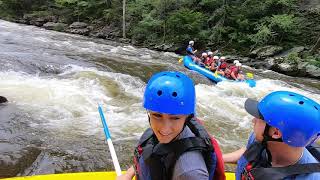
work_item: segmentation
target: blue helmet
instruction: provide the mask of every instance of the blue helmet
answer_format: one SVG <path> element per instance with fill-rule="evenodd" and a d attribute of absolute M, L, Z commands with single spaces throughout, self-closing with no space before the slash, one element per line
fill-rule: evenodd
<path fill-rule="evenodd" d="M 309 144 L 315 140 L 320 134 L 320 105 L 316 102 L 311 99 L 299 94 L 287 91 L 276 91 L 269 94 L 265 97 L 259 102 L 257 102 L 255 106 L 258 111 L 253 112 L 253 107 L 255 103 L 253 100 L 246 101 L 246 110 L 251 114 L 258 118 L 262 119 L 268 124 L 273 127 L 277 128 L 281 131 L 283 136 L 282 141 L 291 146 L 298 147 L 303 147 Z"/>
<path fill-rule="evenodd" d="M 177 115 L 184 115 L 195 114 L 195 109 L 196 105 L 195 104 L 196 100 L 195 93 L 195 88 L 193 82 L 189 77 L 184 74 L 180 72 L 171 72 L 167 71 L 165 72 L 161 72 L 156 74 L 152 76 L 147 85 L 144 94 L 143 107 L 149 110 L 161 113 Z"/>

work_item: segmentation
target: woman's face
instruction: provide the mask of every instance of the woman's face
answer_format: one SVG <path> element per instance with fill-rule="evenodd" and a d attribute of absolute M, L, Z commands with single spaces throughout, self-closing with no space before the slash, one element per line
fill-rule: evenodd
<path fill-rule="evenodd" d="M 174 115 L 158 113 L 158 112 L 149 111 L 150 120 L 150 124 L 153 131 L 160 143 L 168 143 L 170 142 L 183 130 L 184 124 L 188 115 Z"/>

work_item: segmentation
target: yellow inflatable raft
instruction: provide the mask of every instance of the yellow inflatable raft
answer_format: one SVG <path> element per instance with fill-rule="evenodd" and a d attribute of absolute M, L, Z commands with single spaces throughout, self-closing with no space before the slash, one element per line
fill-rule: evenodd
<path fill-rule="evenodd" d="M 92 180 L 90 179 L 97 180 L 115 180 L 116 178 L 116 173 L 114 172 L 86 172 L 82 173 L 75 173 L 59 174 L 39 175 L 22 177 L 8 178 L 2 180 Z M 235 180 L 235 176 L 234 173 L 226 172 L 226 179 L 229 180 Z"/>

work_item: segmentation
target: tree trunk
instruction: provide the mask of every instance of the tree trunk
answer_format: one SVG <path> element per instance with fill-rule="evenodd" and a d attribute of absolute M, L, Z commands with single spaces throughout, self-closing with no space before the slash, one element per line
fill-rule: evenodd
<path fill-rule="evenodd" d="M 126 0 L 123 0 L 123 38 L 126 38 L 126 30 L 125 26 L 126 26 L 125 20 L 125 16 L 126 12 L 125 14 L 126 8 Z"/>

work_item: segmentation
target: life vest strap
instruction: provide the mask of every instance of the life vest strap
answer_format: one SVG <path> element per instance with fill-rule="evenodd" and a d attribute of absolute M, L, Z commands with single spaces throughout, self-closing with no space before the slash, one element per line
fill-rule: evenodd
<path fill-rule="evenodd" d="M 319 161 L 320 161 L 320 145 L 316 143 L 313 143 L 313 144 L 306 147 L 309 152 Z"/>
<path fill-rule="evenodd" d="M 271 176 L 273 180 L 281 180 L 287 177 L 302 174 L 307 174 L 311 173 L 320 172 L 320 163 L 309 163 L 307 164 L 297 164 L 285 167 L 281 167 L 261 168 L 252 168 L 254 169 L 250 170 L 250 174 L 252 174 L 254 178 L 254 179 L 265 180 L 269 180 Z"/>
<path fill-rule="evenodd" d="M 157 155 L 161 156 L 174 152 L 177 157 L 178 155 L 178 157 L 182 154 L 187 151 L 202 150 L 206 150 L 207 146 L 205 141 L 201 138 L 197 137 L 191 137 L 182 139 L 166 144 L 160 144 L 160 143 L 155 146 L 152 153 L 153 155 Z"/>

